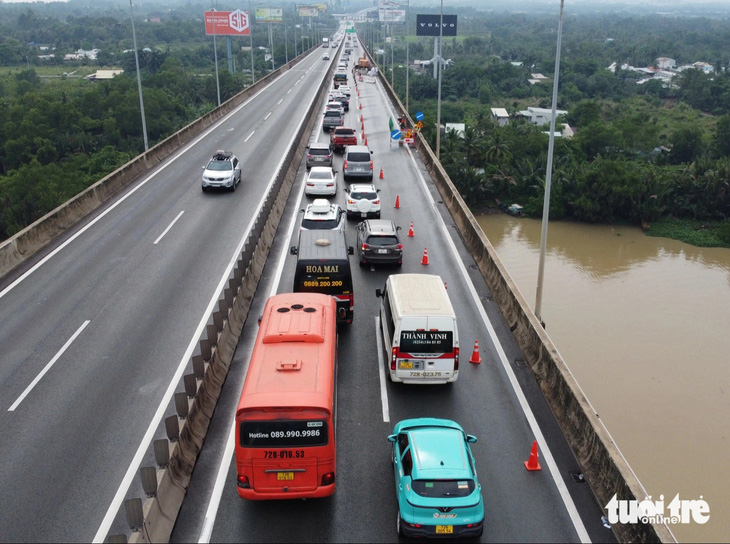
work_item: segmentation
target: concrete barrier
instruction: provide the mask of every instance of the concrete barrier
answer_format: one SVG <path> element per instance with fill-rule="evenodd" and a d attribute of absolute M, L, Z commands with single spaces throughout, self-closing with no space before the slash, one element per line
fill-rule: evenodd
<path fill-rule="evenodd" d="M 491 244 L 423 136 L 419 132 L 416 142 L 416 148 L 454 221 L 463 241 L 473 257 L 501 312 L 516 338 L 525 359 L 550 406 L 597 501 L 603 508 L 616 495 L 618 499 L 643 500 L 646 496 L 645 490 L 621 453 L 537 318 L 504 267 Z M 619 542 L 677 542 L 666 524 L 634 524 L 613 524 L 612 529 Z M 397 108 L 408 115 L 403 105 L 381 72 L 379 76 L 382 85 Z"/>

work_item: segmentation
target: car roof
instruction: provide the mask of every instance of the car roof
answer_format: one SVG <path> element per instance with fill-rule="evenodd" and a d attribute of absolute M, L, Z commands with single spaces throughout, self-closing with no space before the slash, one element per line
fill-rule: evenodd
<path fill-rule="evenodd" d="M 364 145 L 351 145 L 346 147 L 346 153 L 349 152 L 361 152 L 370 153 L 369 147 Z"/>
<path fill-rule="evenodd" d="M 349 186 L 349 192 L 358 192 L 356 191 L 364 192 L 366 191 L 377 192 L 377 189 L 374 184 L 362 184 L 354 183 Z M 354 147 L 353 145 L 349 147 Z"/>
<path fill-rule="evenodd" d="M 331 167 L 323 166 L 312 166 L 310 170 L 310 174 L 314 172 L 330 172 L 333 174 L 335 173 Z"/>
<path fill-rule="evenodd" d="M 317 149 L 328 149 L 329 151 L 329 143 L 325 142 L 314 142 L 309 145 L 310 149 L 314 148 Z M 321 168 L 319 167 L 312 167 L 315 168 Z"/>
<path fill-rule="evenodd" d="M 402 422 L 395 428 L 408 434 L 413 456 L 413 479 L 436 477 L 467 478 L 473 478 L 466 451 L 467 447 L 463 430 L 459 425 L 452 421 L 433 418 L 422 418 Z"/>
<path fill-rule="evenodd" d="M 305 213 L 328 214 L 336 212 L 339 205 L 330 203 L 330 201 L 326 199 L 315 199 L 313 202 L 307 205 Z"/>

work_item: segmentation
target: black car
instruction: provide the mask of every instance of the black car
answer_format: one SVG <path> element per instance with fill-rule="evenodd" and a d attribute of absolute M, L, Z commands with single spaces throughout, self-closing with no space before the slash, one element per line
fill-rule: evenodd
<path fill-rule="evenodd" d="M 362 266 L 371 263 L 386 263 L 402 265 L 403 246 L 400 241 L 398 232 L 401 228 L 392 221 L 388 220 L 377 219 L 363 221 L 356 226 L 357 238 L 357 253 L 359 262 Z"/>

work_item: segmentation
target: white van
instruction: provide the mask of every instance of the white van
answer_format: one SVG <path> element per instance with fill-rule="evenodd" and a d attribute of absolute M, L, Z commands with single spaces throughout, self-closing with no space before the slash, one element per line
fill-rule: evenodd
<path fill-rule="evenodd" d="M 389 276 L 383 290 L 377 289 L 375 295 L 381 298 L 379 324 L 391 380 L 395 382 L 431 384 L 439 384 L 457 381 L 459 365 L 459 341 L 456 317 L 443 282 L 439 276 L 422 274 L 395 274 Z"/>

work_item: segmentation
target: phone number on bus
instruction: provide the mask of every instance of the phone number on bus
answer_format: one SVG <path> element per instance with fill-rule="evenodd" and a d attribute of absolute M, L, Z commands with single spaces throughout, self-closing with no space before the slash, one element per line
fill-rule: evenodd
<path fill-rule="evenodd" d="M 344 283 L 341 281 L 313 281 L 304 281 L 303 284 L 306 287 L 341 287 Z"/>
<path fill-rule="evenodd" d="M 276 431 L 270 431 L 270 438 L 281 438 L 304 437 L 318 437 L 321 433 L 320 429 L 309 429 L 307 430 L 298 430 Z"/>

